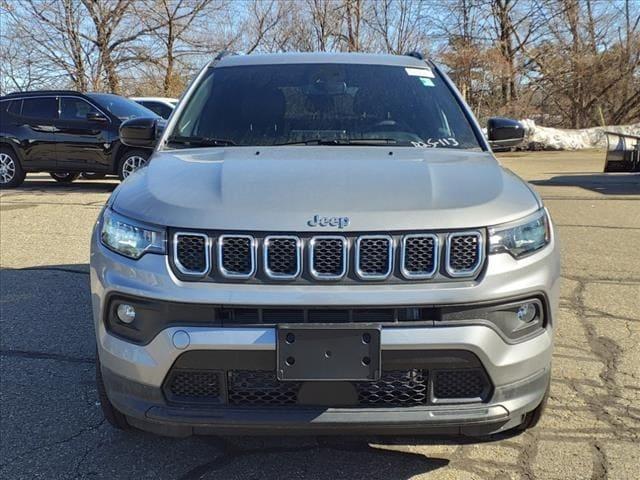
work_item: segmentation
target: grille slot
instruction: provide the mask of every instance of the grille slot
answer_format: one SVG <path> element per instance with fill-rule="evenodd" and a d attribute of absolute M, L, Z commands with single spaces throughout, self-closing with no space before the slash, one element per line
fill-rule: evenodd
<path fill-rule="evenodd" d="M 220 398 L 221 394 L 219 372 L 204 370 L 192 370 L 173 369 L 165 384 L 165 393 L 169 401 L 173 401 L 191 403 L 219 403 L 223 400 Z"/>
<path fill-rule="evenodd" d="M 218 240 L 218 263 L 221 274 L 226 277 L 233 278 L 246 279 L 252 277 L 255 272 L 256 265 L 255 258 L 255 241 L 253 237 L 246 235 L 221 235 Z"/>
<path fill-rule="evenodd" d="M 310 272 L 313 277 L 320 280 L 336 280 L 345 276 L 347 272 L 347 240 L 343 237 L 338 237 L 325 236 L 321 237 L 313 237 L 310 242 Z"/>
<path fill-rule="evenodd" d="M 276 279 L 293 279 L 299 276 L 301 272 L 301 242 L 299 238 L 294 236 L 270 236 L 265 238 L 264 243 L 264 269 L 267 276 Z"/>
<path fill-rule="evenodd" d="M 174 263 L 180 272 L 187 275 L 196 275 L 201 276 L 207 274 L 210 268 L 210 246 L 208 237 L 205 234 L 181 232 L 174 235 Z"/>
<path fill-rule="evenodd" d="M 379 236 L 363 236 L 359 237 L 356 243 L 356 272 L 359 277 L 363 279 L 386 279 L 391 273 L 393 266 L 393 239 L 389 236 Z"/>
<path fill-rule="evenodd" d="M 430 278 L 436 273 L 438 266 L 438 236 L 430 234 L 422 235 L 408 235 L 403 238 L 403 246 L 401 258 L 401 267 L 402 273 L 406 278 L 413 279 L 423 279 Z"/>
<path fill-rule="evenodd" d="M 446 400 L 458 400 L 462 399 L 470 401 L 479 399 L 482 400 L 487 396 L 489 388 L 488 383 L 482 370 L 478 369 L 456 369 L 454 370 L 441 370 L 435 372 L 433 383 L 433 395 L 435 399 Z"/>
<path fill-rule="evenodd" d="M 403 407 L 425 405 L 429 403 L 428 390 L 428 372 L 420 369 L 412 369 L 408 370 L 385 371 L 379 381 L 373 382 L 359 382 L 355 384 L 358 392 L 359 405 L 364 406 L 399 407 Z"/>
<path fill-rule="evenodd" d="M 292 405 L 297 403 L 297 393 L 300 387 L 300 382 L 278 382 L 275 371 L 232 370 L 228 372 L 228 399 L 230 405 L 243 406 L 279 406 Z"/>
<path fill-rule="evenodd" d="M 482 264 L 483 256 L 483 249 L 482 235 L 478 232 L 461 232 L 449 234 L 447 241 L 447 254 L 446 269 L 448 274 L 454 277 L 468 276 L 472 276 L 478 271 Z"/>

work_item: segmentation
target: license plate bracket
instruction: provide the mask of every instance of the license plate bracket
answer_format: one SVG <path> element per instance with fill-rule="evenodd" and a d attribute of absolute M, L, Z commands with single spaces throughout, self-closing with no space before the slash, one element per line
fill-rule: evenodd
<path fill-rule="evenodd" d="M 277 329 L 277 379 L 283 381 L 374 381 L 380 379 L 381 369 L 381 350 L 380 346 L 381 330 L 380 326 L 330 326 L 298 325 L 280 325 Z"/>

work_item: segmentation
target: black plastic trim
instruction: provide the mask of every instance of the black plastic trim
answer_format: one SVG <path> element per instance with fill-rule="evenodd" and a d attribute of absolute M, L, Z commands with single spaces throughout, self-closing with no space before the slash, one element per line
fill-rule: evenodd
<path fill-rule="evenodd" d="M 479 325 L 491 328 L 508 344 L 516 344 L 529 340 L 542 333 L 552 322 L 549 303 L 546 295 L 540 291 L 530 295 L 473 303 L 402 306 L 389 305 L 377 306 L 246 306 L 174 302 L 140 297 L 113 292 L 106 299 L 103 317 L 107 331 L 115 336 L 140 345 L 146 345 L 164 329 L 174 326 L 239 327 L 274 327 L 279 323 L 295 323 L 289 312 L 304 312 L 303 323 L 342 324 L 373 324 L 389 328 L 421 327 L 426 328 L 440 328 Z M 544 318 L 542 328 L 532 334 L 512 339 L 494 324 L 486 320 L 475 318 L 448 320 L 442 320 L 443 310 L 459 310 L 463 311 L 489 309 L 493 307 L 505 306 L 535 299 L 541 303 Z M 138 316 L 132 325 L 127 325 L 119 321 L 115 315 L 116 303 L 128 303 L 138 308 L 142 316 Z M 355 312 L 382 311 L 394 310 L 394 320 L 390 322 L 370 320 L 354 321 L 353 316 Z M 312 312 L 333 313 L 348 311 L 348 317 L 343 321 L 316 321 Z M 257 315 L 260 321 L 243 321 L 229 317 L 230 310 L 245 315 Z M 399 318 L 398 312 L 414 309 L 419 312 L 420 318 L 413 320 Z M 264 311 L 283 316 L 283 321 L 275 323 L 264 322 Z"/>

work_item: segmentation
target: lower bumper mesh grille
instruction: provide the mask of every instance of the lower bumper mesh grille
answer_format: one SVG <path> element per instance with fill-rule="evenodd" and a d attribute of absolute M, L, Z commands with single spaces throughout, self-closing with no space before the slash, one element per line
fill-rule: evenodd
<path fill-rule="evenodd" d="M 170 374 L 166 382 L 167 386 L 165 393 L 170 401 L 189 403 L 219 403 L 221 399 L 220 381 L 218 372 L 209 370 L 173 370 Z"/>
<path fill-rule="evenodd" d="M 441 399 L 481 398 L 486 387 L 482 372 L 475 369 L 464 370 L 446 370 L 436 372 L 434 384 L 434 397 Z"/>
<path fill-rule="evenodd" d="M 240 406 L 245 405 L 276 406 L 291 405 L 296 404 L 299 385 L 297 382 L 278 382 L 274 371 L 233 370 L 228 372 L 228 400 L 230 405 L 236 405 Z"/>
<path fill-rule="evenodd" d="M 358 393 L 359 406 L 380 406 L 384 407 L 395 406 L 399 406 L 403 407 L 424 405 L 428 404 L 429 399 L 428 392 L 428 372 L 418 369 L 413 369 L 402 371 L 386 371 L 379 381 L 375 382 L 358 382 L 356 386 Z"/>
<path fill-rule="evenodd" d="M 188 370 L 174 369 L 168 376 L 164 386 L 165 395 L 170 402 L 183 404 L 204 403 L 226 403 L 231 406 L 270 407 L 301 406 L 297 396 L 304 382 L 282 382 L 277 380 L 275 371 L 263 370 L 230 370 L 226 372 L 207 370 Z M 434 403 L 446 403 L 449 399 L 458 402 L 483 402 L 488 400 L 491 386 L 482 368 L 473 369 L 439 370 L 432 372 L 422 369 L 389 370 L 384 371 L 380 380 L 372 382 L 344 382 L 352 385 L 357 396 L 357 403 L 352 407 L 407 407 L 428 405 Z M 221 387 L 226 380 L 226 388 Z"/>

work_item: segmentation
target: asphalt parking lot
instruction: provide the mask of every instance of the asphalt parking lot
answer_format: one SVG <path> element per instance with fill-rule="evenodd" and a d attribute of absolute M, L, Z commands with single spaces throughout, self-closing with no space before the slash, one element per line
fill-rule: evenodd
<path fill-rule="evenodd" d="M 603 154 L 596 152 L 502 154 L 503 163 L 531 182 L 544 198 L 559 229 L 563 255 L 563 287 L 554 358 L 552 392 L 546 415 L 536 429 L 518 436 L 509 436 L 478 444 L 420 438 L 191 438 L 184 440 L 166 439 L 142 433 L 120 433 L 103 421 L 94 384 L 94 342 L 88 280 L 89 230 L 116 181 L 79 181 L 70 186 L 57 184 L 45 174 L 29 176 L 22 189 L 0 192 L 0 478 L 60 478 L 249 479 L 284 478 L 307 479 L 499 479 L 536 478 L 547 479 L 640 479 L 640 234 L 640 174 L 602 174 Z"/>

